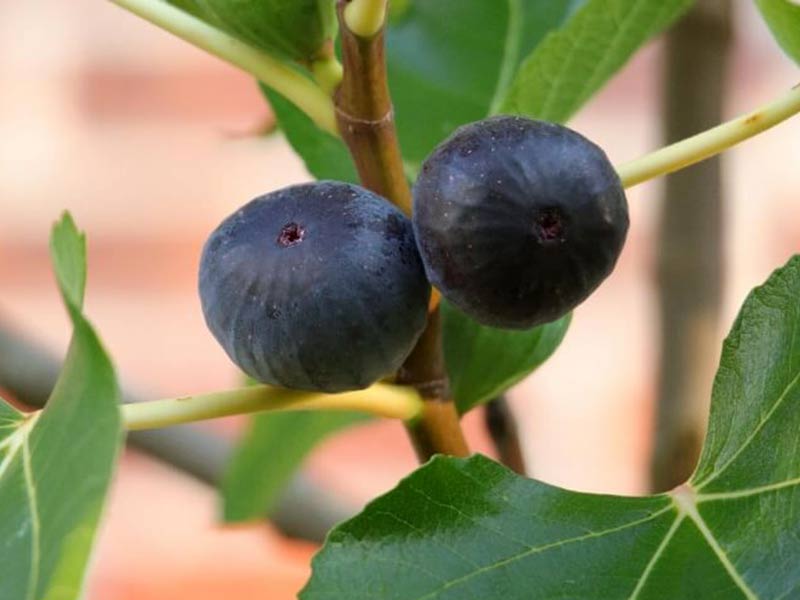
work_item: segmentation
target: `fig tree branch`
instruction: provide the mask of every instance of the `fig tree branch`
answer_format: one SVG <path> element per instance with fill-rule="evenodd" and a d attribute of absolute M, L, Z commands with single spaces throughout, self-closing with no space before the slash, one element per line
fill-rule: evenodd
<path fill-rule="evenodd" d="M 384 47 L 386 0 L 339 0 L 337 4 L 342 49 L 343 79 L 334 97 L 340 133 L 353 158 L 362 184 L 372 191 L 390 200 L 407 214 L 411 215 L 412 197 L 405 173 L 397 136 L 391 99 L 388 88 Z M 423 398 L 422 412 L 418 418 L 407 422 L 407 429 L 420 460 L 424 462 L 437 453 L 465 456 L 469 453 L 455 406 L 450 397 L 442 353 L 441 328 L 438 310 L 435 306 L 429 316 L 428 324 L 416 346 L 397 376 L 397 383 L 413 386 Z M 357 26 L 357 32 L 350 28 L 350 22 Z M 359 30 L 370 35 L 359 35 Z"/>
<path fill-rule="evenodd" d="M 161 0 L 110 0 L 114 3 L 141 17 L 155 25 L 212 54 L 250 74 L 288 99 L 304 112 L 322 129 L 336 135 L 336 127 L 333 106 L 330 96 L 311 80 L 279 60 L 221 31 L 188 13 Z M 326 61 L 325 74 L 332 67 Z"/>
<path fill-rule="evenodd" d="M 342 81 L 334 96 L 339 131 L 353 158 L 362 184 L 368 189 L 390 200 L 407 215 L 411 214 L 412 197 L 403 166 L 394 119 L 393 109 L 388 87 L 384 51 L 384 31 L 382 27 L 369 38 L 361 37 L 349 30 L 344 14 L 350 3 L 345 0 L 340 0 L 337 7 L 339 17 L 343 67 L 344 71 Z M 386 0 L 380 0 L 384 5 Z"/>

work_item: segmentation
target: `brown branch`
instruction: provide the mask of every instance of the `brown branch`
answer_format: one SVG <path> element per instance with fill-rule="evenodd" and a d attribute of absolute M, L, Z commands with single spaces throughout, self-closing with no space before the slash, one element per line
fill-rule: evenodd
<path fill-rule="evenodd" d="M 713 374 L 718 354 L 717 330 L 722 283 L 722 179 L 720 158 L 716 157 L 671 175 L 666 180 L 660 225 L 658 280 L 660 296 L 661 356 L 657 422 L 651 471 L 652 487 L 657 491 L 671 489 L 688 479 L 697 461 L 705 432 Z M 731 4 L 726 0 L 701 0 L 667 37 L 665 78 L 666 86 L 665 134 L 668 142 L 682 139 L 721 121 L 724 96 L 725 71 L 731 36 Z"/>
<path fill-rule="evenodd" d="M 421 417 L 406 426 L 420 462 L 425 462 L 436 453 L 458 456 L 466 456 L 470 453 L 460 425 L 459 417 L 454 403 L 450 398 L 450 392 L 445 370 L 441 340 L 441 321 L 439 309 L 435 309 L 429 316 L 428 325 L 412 353 L 397 376 L 397 382 L 415 386 L 424 400 L 424 408 Z"/>
<path fill-rule="evenodd" d="M 384 46 L 384 27 L 369 38 L 356 36 L 347 26 L 344 12 L 349 0 L 339 0 L 337 4 L 342 48 L 343 80 L 335 95 L 337 121 L 342 137 L 349 149 L 363 186 L 390 200 L 407 214 L 411 215 L 412 197 L 403 167 L 387 80 Z M 421 462 L 437 453 L 466 456 L 469 452 L 454 404 L 450 398 L 442 354 L 440 322 L 437 308 L 430 315 L 426 330 L 397 377 L 398 382 L 415 386 L 426 401 L 421 417 L 406 426 Z"/>
<path fill-rule="evenodd" d="M 344 10 L 349 0 L 339 0 L 337 8 L 340 22 L 343 68 L 343 79 L 335 95 L 336 117 L 341 134 L 349 149 L 363 185 L 376 193 L 389 199 L 409 216 L 412 208 L 412 197 L 405 175 L 395 125 L 392 105 L 388 87 L 384 51 L 384 28 L 371 38 L 359 37 L 349 30 L 344 19 Z"/>
<path fill-rule="evenodd" d="M 484 416 L 487 429 L 502 463 L 520 475 L 526 475 L 526 470 L 524 457 L 518 432 L 517 421 L 507 399 L 503 394 L 486 403 Z"/>

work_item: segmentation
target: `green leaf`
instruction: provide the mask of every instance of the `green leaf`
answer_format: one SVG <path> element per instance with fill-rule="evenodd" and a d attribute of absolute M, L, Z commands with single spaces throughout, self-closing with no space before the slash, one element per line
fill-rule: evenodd
<path fill-rule="evenodd" d="M 303 62 L 312 60 L 327 40 L 331 39 L 336 30 L 334 0 L 172 0 L 175 4 L 215 25 L 220 26 L 232 35 L 251 45 L 287 59 Z"/>
<path fill-rule="evenodd" d="M 413 173 L 433 148 L 460 125 L 483 118 L 496 111 L 520 62 L 538 43 L 548 30 L 561 24 L 583 0 L 453 0 L 421 1 L 393 2 L 386 44 L 387 63 L 399 137 L 409 171 Z M 282 98 L 279 103 L 273 103 L 280 125 L 295 150 L 305 161 L 310 172 L 319 179 L 336 179 L 355 182 L 357 178 L 345 144 L 319 129 Z"/>
<path fill-rule="evenodd" d="M 265 413 L 253 417 L 249 430 L 239 444 L 228 466 L 222 482 L 223 517 L 226 522 L 237 522 L 261 518 L 273 508 L 291 477 L 312 449 L 325 438 L 342 429 L 368 419 L 364 415 L 355 413 L 325 412 L 307 412 Z"/>
<path fill-rule="evenodd" d="M 61 219 L 54 226 L 50 241 L 51 258 L 61 293 L 67 306 L 79 312 L 82 310 L 86 280 L 86 244 L 85 235 L 78 231 L 70 214 L 65 212 Z"/>
<path fill-rule="evenodd" d="M 208 13 L 201 4 L 202 0 L 167 0 L 167 2 L 205 21 L 218 27 L 221 27 L 221 24 L 217 22 L 213 15 Z"/>
<path fill-rule="evenodd" d="M 481 119 L 497 111 L 515 72 L 521 61 L 539 42 L 548 31 L 561 25 L 579 2 L 566 0 L 449 0 L 426 1 L 418 0 L 410 3 L 390 24 L 386 41 L 389 82 L 394 104 L 399 137 L 405 158 L 412 164 L 419 164 L 432 149 L 460 125 Z"/>
<path fill-rule="evenodd" d="M 0 600 L 72 600 L 79 597 L 85 568 L 121 441 L 121 420 L 118 408 L 119 394 L 112 365 L 92 328 L 80 313 L 85 279 L 85 243 L 68 214 L 55 226 L 51 240 L 52 256 L 58 282 L 73 323 L 73 335 L 61 375 L 43 412 L 23 415 L 0 400 L 0 558 Z"/>
<path fill-rule="evenodd" d="M 358 179 L 354 164 L 344 143 L 338 138 L 318 128 L 312 120 L 284 97 L 261 84 L 261 90 L 268 99 L 283 132 L 291 145 L 304 161 L 307 169 L 317 179 L 325 179 L 356 183 Z"/>
<path fill-rule="evenodd" d="M 774 37 L 787 54 L 800 64 L 800 4 L 789 0 L 755 0 Z"/>
<path fill-rule="evenodd" d="M 477 598 L 484 600 L 528 600 L 538 598 L 622 599 L 709 598 L 800 598 L 800 519 L 797 508 L 800 497 L 800 335 L 800 257 L 795 257 L 748 297 L 723 348 L 720 367 L 713 390 L 709 431 L 699 466 L 689 482 L 667 494 L 635 498 L 573 492 L 521 477 L 480 455 L 467 459 L 437 457 L 400 483 L 397 488 L 370 504 L 360 515 L 335 529 L 313 563 L 313 576 L 300 597 L 306 600 L 365 598 L 431 600 Z"/>
<path fill-rule="evenodd" d="M 549 34 L 544 40 L 524 61 L 502 105 L 502 112 L 516 113 L 554 122 L 565 122 L 650 38 L 661 31 L 692 6 L 694 0 L 588 0 L 571 18 L 564 28 Z"/>
<path fill-rule="evenodd" d="M 463 414 L 480 404 L 485 403 L 521 380 L 549 358 L 563 340 L 571 319 L 571 314 L 551 323 L 523 331 L 511 331 L 482 326 L 444 300 L 441 305 L 443 324 L 444 354 L 452 392 L 459 410 Z"/>

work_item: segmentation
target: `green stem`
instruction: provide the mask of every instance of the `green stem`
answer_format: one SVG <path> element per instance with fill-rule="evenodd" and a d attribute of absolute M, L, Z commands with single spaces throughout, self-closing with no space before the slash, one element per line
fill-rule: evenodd
<path fill-rule="evenodd" d="M 624 187 L 631 187 L 650 179 L 679 170 L 715 155 L 786 120 L 800 111 L 800 83 L 784 95 L 752 112 L 734 119 L 634 160 L 619 166 L 617 170 Z"/>
<path fill-rule="evenodd" d="M 111 0 L 111 1 L 163 29 L 247 72 L 288 99 L 309 116 L 320 128 L 338 136 L 332 100 L 328 94 L 312 81 L 299 72 L 266 53 L 252 47 L 193 16 L 161 0 Z"/>
<path fill-rule="evenodd" d="M 131 431 L 156 428 L 234 415 L 265 411 L 325 410 L 348 411 L 360 411 L 388 418 L 414 420 L 422 411 L 422 400 L 414 388 L 380 383 L 363 390 L 334 394 L 327 394 L 284 389 L 265 386 L 255 386 L 195 396 L 128 404 L 121 406 L 125 428 Z"/>

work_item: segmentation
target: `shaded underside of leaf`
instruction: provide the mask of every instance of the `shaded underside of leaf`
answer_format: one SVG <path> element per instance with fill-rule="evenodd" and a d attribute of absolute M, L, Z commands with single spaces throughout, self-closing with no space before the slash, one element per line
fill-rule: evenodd
<path fill-rule="evenodd" d="M 0 401 L 0 558 L 0 600 L 72 600 L 79 596 L 85 568 L 121 440 L 121 420 L 118 408 L 118 390 L 113 368 L 94 331 L 80 313 L 85 277 L 85 252 L 83 238 L 66 215 L 54 230 L 51 245 L 57 278 L 73 322 L 73 336 L 61 375 L 44 410 L 34 416 L 23 415 Z"/>
<path fill-rule="evenodd" d="M 444 300 L 441 304 L 445 359 L 452 393 L 459 410 L 463 414 L 478 405 L 488 401 L 518 382 L 547 360 L 561 343 L 569 326 L 571 314 L 556 321 L 525 331 L 513 331 L 497 329 L 480 325 Z"/>
<path fill-rule="evenodd" d="M 313 59 L 323 45 L 336 31 L 334 0 L 172 0 L 173 3 L 251 45 L 289 60 L 306 61 Z"/>
<path fill-rule="evenodd" d="M 797 433 L 800 429 L 800 303 L 800 258 L 795 257 L 748 297 L 723 348 L 720 369 L 714 386 L 709 431 L 699 467 L 689 483 L 666 495 L 633 498 L 577 493 L 523 478 L 483 457 L 460 459 L 438 457 L 400 483 L 396 489 L 373 502 L 360 515 L 334 530 L 313 564 L 313 575 L 301 597 L 307 600 L 348 598 L 524 600 L 555 597 L 588 599 L 773 598 L 800 598 L 800 447 Z"/>
<path fill-rule="evenodd" d="M 366 416 L 357 413 L 325 412 L 321 411 L 299 412 L 265 413 L 253 417 L 249 429 L 238 445 L 224 476 L 221 489 L 224 521 L 237 522 L 264 517 L 274 506 L 292 475 L 300 466 L 310 451 L 325 438 L 340 430 L 366 420 Z"/>

